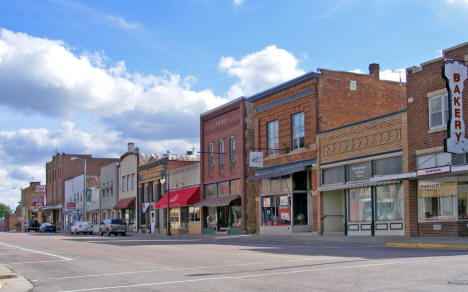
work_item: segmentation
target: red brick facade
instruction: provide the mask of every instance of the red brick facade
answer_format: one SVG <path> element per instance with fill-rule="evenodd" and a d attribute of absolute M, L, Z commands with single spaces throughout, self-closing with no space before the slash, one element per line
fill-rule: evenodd
<path fill-rule="evenodd" d="M 444 141 L 447 137 L 447 132 L 446 128 L 431 130 L 429 127 L 429 107 L 428 100 L 433 96 L 446 93 L 446 81 L 442 75 L 442 68 L 445 62 L 451 62 L 456 59 L 463 64 L 467 65 L 468 57 L 468 42 L 460 45 L 443 51 L 443 57 L 429 61 L 418 66 L 409 68 L 407 70 L 408 110 L 408 163 L 410 172 L 417 172 L 417 155 L 443 152 Z M 408 182 L 410 186 L 408 218 L 407 218 L 410 231 L 407 235 L 416 236 L 466 236 L 468 233 L 467 222 L 446 222 L 418 223 L 418 180 L 415 179 Z M 464 82 L 463 103 L 463 112 L 466 125 L 468 121 L 468 80 Z M 437 178 L 451 176 L 449 175 L 436 175 L 427 178 Z"/>

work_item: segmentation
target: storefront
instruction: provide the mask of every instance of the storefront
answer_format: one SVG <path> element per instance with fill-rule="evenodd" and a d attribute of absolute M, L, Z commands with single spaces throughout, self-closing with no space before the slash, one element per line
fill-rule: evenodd
<path fill-rule="evenodd" d="M 241 179 L 239 178 L 207 184 L 204 187 L 205 192 L 203 200 L 193 206 L 196 207 L 203 208 L 203 219 L 202 221 L 204 233 L 211 233 L 220 232 L 232 234 L 242 234 L 242 216 L 241 193 Z"/>
<path fill-rule="evenodd" d="M 252 178 L 261 180 L 259 203 L 259 212 L 260 234 L 278 234 L 296 232 L 308 232 L 312 231 L 312 205 L 311 190 L 312 186 L 311 181 L 311 166 L 315 164 L 315 159 L 314 159 L 256 169 L 256 176 Z"/>
<path fill-rule="evenodd" d="M 158 202 L 156 205 L 156 209 L 168 208 L 168 203 L 169 201 L 170 217 L 170 226 L 171 232 L 178 233 L 191 233 L 197 229 L 190 226 L 197 223 L 199 227 L 200 218 L 199 209 L 192 206 L 200 201 L 200 187 L 198 186 L 175 190 L 172 190 L 164 195 Z"/>
<path fill-rule="evenodd" d="M 127 199 L 122 199 L 114 206 L 114 210 L 118 210 L 119 214 L 118 218 L 124 219 L 128 227 L 127 231 L 131 232 L 134 231 L 136 227 L 135 216 L 135 198 L 125 198 Z"/>
<path fill-rule="evenodd" d="M 393 156 L 395 157 L 378 158 L 356 163 L 344 163 L 338 166 L 332 165 L 321 165 L 321 185 L 318 189 L 321 193 L 323 204 L 323 212 L 322 221 L 324 234 L 363 235 L 404 235 L 404 195 L 402 179 L 406 177 L 402 173 L 402 156 Z"/>

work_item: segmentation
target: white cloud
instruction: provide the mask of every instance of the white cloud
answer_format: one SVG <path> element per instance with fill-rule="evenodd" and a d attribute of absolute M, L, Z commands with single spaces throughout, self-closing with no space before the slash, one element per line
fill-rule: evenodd
<path fill-rule="evenodd" d="M 459 3 L 464 4 L 468 4 L 468 0 L 446 0 L 447 3 L 452 4 L 457 4 Z"/>
<path fill-rule="evenodd" d="M 406 73 L 405 69 L 399 69 L 395 70 L 385 69 L 387 70 L 380 71 L 379 74 L 379 78 L 382 80 L 396 81 L 399 82 L 400 80 L 400 76 L 402 82 L 406 82 Z M 349 72 L 361 74 L 366 74 L 361 70 L 357 68 L 357 69 L 352 70 Z"/>
<path fill-rule="evenodd" d="M 237 6 L 241 6 L 244 2 L 244 0 L 234 0 L 234 4 Z"/>
<path fill-rule="evenodd" d="M 298 76 L 304 74 L 304 71 L 298 68 L 298 61 L 294 55 L 286 50 L 278 48 L 274 45 L 267 47 L 260 51 L 249 54 L 238 60 L 232 57 L 222 57 L 219 63 L 220 70 L 228 72 L 232 76 L 236 77 L 240 80 L 232 86 L 228 93 L 228 97 L 235 98 L 244 95 L 249 95 L 261 91 Z"/>
<path fill-rule="evenodd" d="M 128 30 L 133 30 L 140 31 L 144 28 L 143 27 L 140 23 L 136 22 L 134 23 L 128 22 L 122 17 L 120 16 L 108 15 L 104 18 L 107 20 L 112 24 L 118 27 Z"/>
<path fill-rule="evenodd" d="M 194 116 L 208 109 L 223 104 L 226 100 L 213 94 L 209 89 L 197 91 L 190 89 L 195 79 L 191 76 L 183 77 L 166 71 L 162 76 L 146 75 L 128 72 L 123 61 L 108 66 L 108 59 L 101 53 L 84 53 L 78 57 L 63 42 L 33 37 L 23 33 L 16 33 L 2 28 L 0 32 L 0 56 L 3 65 L 0 69 L 0 90 L 3 95 L 0 104 L 8 105 L 16 108 L 56 115 L 65 115 L 72 112 L 82 112 L 98 114 L 102 116 L 111 116 L 121 114 L 127 111 L 139 110 L 152 113 L 174 112 L 181 112 Z"/>

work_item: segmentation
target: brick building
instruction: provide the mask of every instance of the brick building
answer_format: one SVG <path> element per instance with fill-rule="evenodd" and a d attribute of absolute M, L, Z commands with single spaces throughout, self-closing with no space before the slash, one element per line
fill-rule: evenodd
<path fill-rule="evenodd" d="M 240 97 L 224 105 L 204 113 L 200 115 L 200 147 L 201 151 L 200 180 L 202 200 L 195 206 L 202 207 L 201 217 L 203 233 L 223 232 L 232 233 L 254 233 L 256 229 L 255 201 L 256 183 L 247 179 L 254 173 L 248 166 L 248 157 L 247 152 L 254 147 L 253 138 L 253 109 L 251 104 L 247 102 L 245 98 Z"/>
<path fill-rule="evenodd" d="M 449 106 L 456 96 L 449 97 L 446 81 L 443 76 L 443 65 L 458 62 L 462 65 L 468 63 L 468 42 L 457 46 L 444 50 L 441 57 L 407 69 L 408 111 L 408 158 L 409 172 L 414 176 L 409 183 L 409 211 L 405 223 L 408 227 L 407 235 L 416 236 L 468 236 L 468 214 L 467 207 L 468 185 L 468 162 L 466 153 L 459 154 L 449 153 L 444 150 L 444 141 L 448 136 L 449 118 L 455 120 L 461 114 L 460 110 L 452 112 Z M 466 124 L 468 113 L 468 80 L 464 80 L 464 89 L 460 93 L 462 102 L 455 106 L 463 106 L 464 123 Z M 462 139 L 467 136 L 463 134 Z M 466 75 L 466 66 L 464 69 Z"/>
<path fill-rule="evenodd" d="M 190 202 L 195 203 L 190 199 L 198 191 L 199 185 L 199 179 L 195 174 L 179 181 L 178 176 L 174 176 L 173 172 L 186 167 L 194 167 L 198 168 L 200 157 L 188 150 L 187 154 L 160 154 L 144 153 L 140 154 L 138 173 L 138 201 L 141 208 L 140 219 L 140 228 L 141 232 L 158 234 L 167 232 L 167 193 L 169 185 L 175 185 L 171 188 L 170 200 L 171 218 L 170 216 L 172 232 L 180 233 L 184 233 L 188 232 L 190 228 L 189 215 Z M 174 190 L 186 189 L 189 188 L 182 194 Z M 195 202 L 200 201 L 197 197 Z"/>
<path fill-rule="evenodd" d="M 316 158 L 317 98 L 320 73 L 311 72 L 270 89 L 254 95 L 248 99 L 253 105 L 255 114 L 254 125 L 254 131 L 255 151 L 263 152 L 263 167 L 255 169 L 255 176 L 251 179 L 260 181 L 260 188 L 257 209 L 259 232 L 263 234 L 274 233 L 308 232 L 317 229 L 312 219 L 313 209 L 317 207 L 318 201 L 312 202 L 312 182 L 315 175 L 314 167 L 316 163 Z"/>
<path fill-rule="evenodd" d="M 370 75 L 321 69 L 318 73 L 312 72 L 250 97 L 249 101 L 254 104 L 255 114 L 255 148 L 264 152 L 264 167 L 256 170 L 254 179 L 261 179 L 260 199 L 258 206 L 260 233 L 282 233 L 316 231 L 323 232 L 323 201 L 330 196 L 327 189 L 318 187 L 322 184 L 322 167 L 320 159 L 329 167 L 346 159 L 351 160 L 386 152 L 386 146 L 359 151 L 347 151 L 346 147 L 356 147 L 348 145 L 342 141 L 356 139 L 356 134 L 367 127 L 380 127 L 381 123 L 389 126 L 378 133 L 389 139 L 398 140 L 398 146 L 391 148 L 401 157 L 402 143 L 400 133 L 404 119 L 400 111 L 406 108 L 406 93 L 404 85 L 397 82 L 383 81 L 379 79 L 379 64 L 370 64 L 369 69 Z M 345 223 L 345 206 L 347 187 L 344 180 L 341 187 L 334 187 L 342 190 L 333 200 L 343 211 L 334 215 L 335 232 L 344 233 Z M 334 150 L 344 155 L 323 155 L 323 145 L 328 145 L 333 139 Z M 358 123 L 370 122 L 374 119 L 384 119 L 384 121 L 357 126 Z M 391 112 L 399 116 L 388 122 L 385 118 Z M 342 132 L 340 128 L 358 126 Z M 399 130 L 385 132 L 395 127 Z"/>
<path fill-rule="evenodd" d="M 81 155 L 58 153 L 52 157 L 52 161 L 46 163 L 46 206 L 42 210 L 42 221 L 54 223 L 57 227 L 57 231 L 63 229 L 64 219 L 63 215 L 64 203 L 64 198 L 65 180 L 76 176 L 84 172 L 84 165 L 83 161 L 78 159 L 74 160 L 70 159 L 74 157 L 86 159 L 86 171 L 87 175 L 99 176 L 100 174 L 101 167 L 110 163 L 119 161 L 118 159 L 106 158 L 94 158 L 90 155 Z"/>
<path fill-rule="evenodd" d="M 42 223 L 42 217 L 40 213 L 40 208 L 45 205 L 45 198 L 46 194 L 45 191 L 46 187 L 39 182 L 30 182 L 29 187 L 22 189 L 21 194 L 21 204 L 25 211 L 24 216 L 24 222 L 25 222 L 31 219 L 35 219 Z"/>

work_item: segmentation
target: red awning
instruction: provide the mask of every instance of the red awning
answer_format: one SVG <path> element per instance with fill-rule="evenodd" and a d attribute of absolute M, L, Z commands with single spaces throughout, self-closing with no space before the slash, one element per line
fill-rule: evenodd
<path fill-rule="evenodd" d="M 200 186 L 188 188 L 185 189 L 175 190 L 170 191 L 170 207 L 176 207 L 192 205 L 200 201 Z M 156 208 L 167 208 L 168 198 L 168 193 L 166 193 L 163 198 L 160 199 L 156 205 Z"/>
<path fill-rule="evenodd" d="M 114 207 L 115 210 L 122 209 L 135 209 L 135 198 L 127 198 L 119 201 Z"/>

